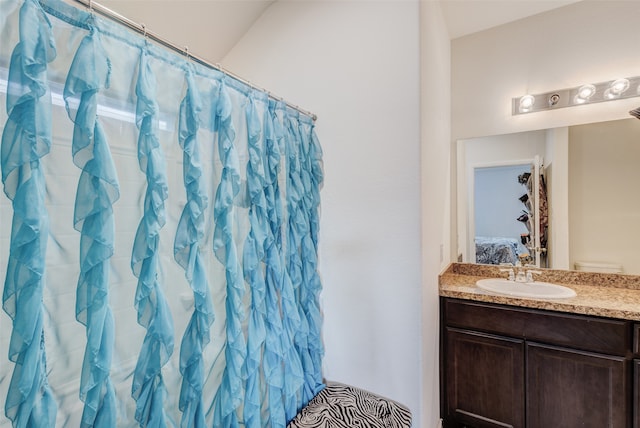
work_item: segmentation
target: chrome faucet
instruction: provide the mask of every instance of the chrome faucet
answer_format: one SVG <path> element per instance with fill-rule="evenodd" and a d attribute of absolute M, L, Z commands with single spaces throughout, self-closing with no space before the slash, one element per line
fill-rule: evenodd
<path fill-rule="evenodd" d="M 512 268 L 504 268 L 499 270 L 502 272 L 508 272 L 508 280 L 511 281 L 515 281 L 515 276 L 514 269 Z"/>
<path fill-rule="evenodd" d="M 541 271 L 537 270 L 529 270 L 527 271 L 526 272 L 526 282 L 534 282 L 533 274 L 534 276 L 534 274 L 538 275 L 542 273 Z"/>
<path fill-rule="evenodd" d="M 527 282 L 527 277 L 525 273 L 524 268 L 521 267 L 523 266 L 516 265 L 516 274 L 515 281 L 518 282 Z"/>
<path fill-rule="evenodd" d="M 508 272 L 508 280 L 523 283 L 529 283 L 534 282 L 533 274 L 537 275 L 543 273 L 538 270 L 526 270 L 520 263 L 516 263 L 514 267 L 510 268 L 503 268 L 499 270 L 502 272 Z"/>

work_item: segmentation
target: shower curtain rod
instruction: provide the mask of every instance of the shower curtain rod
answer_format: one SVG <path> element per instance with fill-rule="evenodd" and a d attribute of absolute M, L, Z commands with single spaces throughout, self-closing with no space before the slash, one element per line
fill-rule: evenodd
<path fill-rule="evenodd" d="M 126 17 L 110 9 L 103 5 L 92 0 L 73 0 L 74 2 L 79 3 L 86 7 L 91 11 L 95 11 L 106 17 L 124 25 L 129 28 L 153 40 L 158 43 L 179 53 L 186 55 L 188 59 L 194 60 L 204 66 L 209 67 L 221 72 L 254 89 L 260 90 L 268 95 L 268 97 L 274 100 L 283 102 L 288 107 L 308 116 L 315 122 L 318 118 L 314 113 L 310 112 L 288 102 L 265 89 L 256 85 L 228 70 L 224 69 L 220 64 L 214 64 L 205 59 L 190 52 L 187 47 L 181 47 L 174 43 L 148 30 L 143 23 L 137 23 Z"/>

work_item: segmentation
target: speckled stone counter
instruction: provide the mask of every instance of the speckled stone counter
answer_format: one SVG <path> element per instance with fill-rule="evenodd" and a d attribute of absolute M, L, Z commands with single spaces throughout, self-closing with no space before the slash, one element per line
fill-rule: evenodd
<path fill-rule="evenodd" d="M 577 293 L 576 297 L 560 299 L 539 299 L 503 296 L 491 293 L 478 288 L 475 284 L 478 279 L 506 277 L 499 266 L 453 263 L 439 276 L 439 296 L 503 304 L 515 306 L 551 310 L 563 312 L 640 321 L 640 275 L 609 274 L 547 269 L 535 269 L 543 272 L 534 279 L 538 281 L 555 283 L 571 288 Z"/>

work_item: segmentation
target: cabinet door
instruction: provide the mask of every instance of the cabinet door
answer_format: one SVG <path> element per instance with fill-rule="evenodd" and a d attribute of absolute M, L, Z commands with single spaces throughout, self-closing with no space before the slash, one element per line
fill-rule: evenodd
<path fill-rule="evenodd" d="M 480 428 L 509 427 L 524 428 L 524 341 L 517 339 L 513 339 L 446 327 L 445 346 L 445 383 L 444 388 L 446 396 L 445 415 L 445 427 L 461 426 Z"/>
<path fill-rule="evenodd" d="M 621 357 L 615 357 L 532 343 L 527 343 L 526 349 L 527 357 L 527 428 L 573 428 L 577 427 L 590 428 L 627 428 L 631 426 L 630 385 L 630 362 Z"/>
<path fill-rule="evenodd" d="M 640 428 L 640 359 L 636 359 L 633 361 L 634 373 L 633 396 L 633 428 Z"/>

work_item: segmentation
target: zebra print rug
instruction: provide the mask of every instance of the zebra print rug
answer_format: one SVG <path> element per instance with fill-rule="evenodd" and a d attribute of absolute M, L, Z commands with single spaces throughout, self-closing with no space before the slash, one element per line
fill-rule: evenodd
<path fill-rule="evenodd" d="M 408 408 L 401 404 L 356 387 L 334 382 L 327 382 L 327 386 L 312 399 L 289 424 L 287 428 L 350 428 L 354 427 L 371 428 L 411 428 L 411 414 Z"/>

